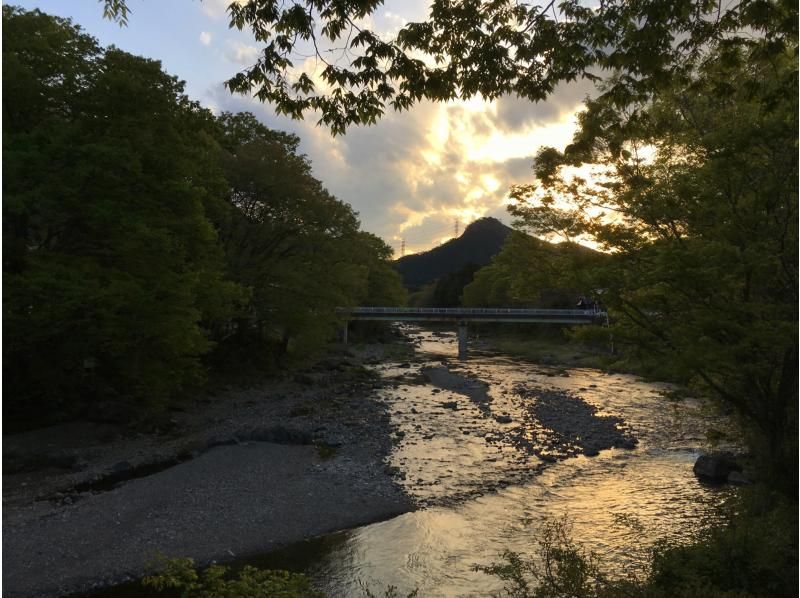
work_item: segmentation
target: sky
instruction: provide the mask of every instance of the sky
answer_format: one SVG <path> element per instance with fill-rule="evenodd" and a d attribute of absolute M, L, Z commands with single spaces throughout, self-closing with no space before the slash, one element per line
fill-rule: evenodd
<path fill-rule="evenodd" d="M 575 127 L 575 114 L 593 87 L 586 81 L 559 86 L 546 102 L 536 104 L 510 96 L 489 103 L 479 99 L 443 104 L 424 102 L 403 113 L 388 112 L 375 126 L 349 128 L 346 135 L 333 138 L 327 128 L 317 126 L 312 114 L 303 122 L 276 115 L 272 107 L 247 97 L 230 95 L 222 82 L 255 62 L 260 48 L 248 32 L 229 28 L 226 8 L 231 0 L 127 0 L 131 11 L 127 28 L 102 18 L 102 5 L 94 0 L 14 0 L 14 4 L 70 18 L 105 46 L 113 45 L 134 54 L 160 60 L 165 71 L 185 81 L 187 95 L 217 113 L 221 111 L 249 111 L 270 128 L 296 133 L 301 139 L 300 149 L 312 161 L 313 173 L 335 197 L 350 204 L 359 214 L 363 229 L 382 237 L 400 257 L 403 239 L 406 254 L 423 251 L 446 241 L 478 217 L 493 216 L 510 225 L 506 208 L 510 185 L 531 182 L 533 157 L 541 145 L 562 148 L 571 140 Z M 425 20 L 428 0 L 388 0 L 365 24 L 388 37 L 409 21 Z"/>

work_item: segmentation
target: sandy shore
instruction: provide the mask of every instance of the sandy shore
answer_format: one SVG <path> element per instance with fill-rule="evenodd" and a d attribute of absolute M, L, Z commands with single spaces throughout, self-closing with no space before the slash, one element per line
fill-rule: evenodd
<path fill-rule="evenodd" d="M 61 466 L 3 475 L 3 596 L 54 596 L 101 587 L 141 576 L 157 554 L 193 557 L 198 563 L 231 560 L 264 552 L 295 541 L 388 518 L 414 508 L 388 474 L 383 460 L 391 447 L 391 426 L 384 406 L 372 396 L 381 383 L 365 373 L 354 358 L 327 363 L 288 382 L 265 384 L 262 388 L 233 389 L 174 416 L 168 433 L 115 437 L 114 427 L 100 424 L 72 424 L 4 438 L 4 461 L 37 461 Z"/>

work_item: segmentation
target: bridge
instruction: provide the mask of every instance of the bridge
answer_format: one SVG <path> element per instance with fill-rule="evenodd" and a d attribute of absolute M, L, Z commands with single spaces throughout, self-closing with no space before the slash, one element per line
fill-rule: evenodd
<path fill-rule="evenodd" d="M 345 319 L 344 332 L 344 342 L 347 343 L 349 320 L 396 321 L 415 321 L 420 322 L 439 321 L 456 322 L 458 326 L 459 358 L 466 358 L 467 350 L 467 322 L 544 323 L 574 325 L 608 324 L 608 312 L 594 309 L 526 309 L 504 308 L 423 308 L 401 307 L 356 307 L 351 309 L 340 309 Z"/>

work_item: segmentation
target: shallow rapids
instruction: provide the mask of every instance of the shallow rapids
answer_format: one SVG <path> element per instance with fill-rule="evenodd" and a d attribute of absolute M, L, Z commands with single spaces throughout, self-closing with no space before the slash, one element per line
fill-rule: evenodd
<path fill-rule="evenodd" d="M 387 466 L 422 509 L 384 522 L 306 542 L 265 558 L 262 565 L 302 568 L 328 596 L 362 596 L 362 583 L 381 593 L 387 585 L 395 585 L 402 594 L 417 588 L 420 596 L 487 596 L 502 590 L 500 581 L 473 569 L 497 561 L 505 548 L 531 554 L 537 529 L 543 520 L 566 516 L 573 524 L 573 537 L 602 557 L 606 567 L 621 575 L 646 559 L 648 547 L 660 537 L 683 542 L 716 520 L 720 506 L 731 490 L 703 485 L 692 474 L 692 464 L 706 446 L 705 431 L 714 418 L 694 399 L 675 403 L 664 398 L 671 385 L 647 382 L 635 377 L 592 370 L 541 366 L 498 356 L 472 355 L 467 361 L 458 361 L 455 334 L 406 327 L 420 359 L 413 364 L 385 363 L 375 367 L 389 385 L 380 392 L 390 411 L 398 443 Z M 587 457 L 562 435 L 532 419 L 530 405 L 537 395 L 576 397 L 596 409 L 596 417 L 613 416 L 620 430 L 638 440 L 634 448 L 609 448 Z"/>

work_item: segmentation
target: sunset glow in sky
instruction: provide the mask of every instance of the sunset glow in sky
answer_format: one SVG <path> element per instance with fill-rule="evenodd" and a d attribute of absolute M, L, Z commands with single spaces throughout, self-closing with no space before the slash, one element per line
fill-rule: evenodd
<path fill-rule="evenodd" d="M 490 104 L 477 99 L 446 104 L 421 103 L 407 113 L 387 113 L 375 127 L 352 127 L 344 137 L 333 138 L 327 129 L 316 126 L 313 114 L 300 123 L 275 114 L 271 106 L 240 96 L 232 96 L 223 88 L 223 81 L 254 62 L 260 49 L 249 33 L 229 29 L 225 8 L 231 0 L 127 0 L 131 11 L 127 28 L 102 19 L 102 5 L 94 1 L 16 0 L 23 7 L 71 18 L 104 45 L 114 45 L 131 53 L 161 60 L 164 70 L 186 81 L 187 95 L 214 111 L 251 111 L 269 127 L 299 134 L 302 150 L 311 159 L 314 174 L 339 199 L 351 204 L 360 215 L 363 228 L 382 237 L 399 252 L 402 238 L 406 242 L 406 254 L 424 250 L 451 238 L 456 218 L 460 229 L 478 217 L 493 216 L 510 223 L 505 207 L 510 184 L 531 182 L 533 157 L 540 146 L 547 145 L 563 148 L 570 140 L 575 127 L 574 116 L 585 96 L 593 91 L 589 82 L 560 86 L 545 103 L 536 104 L 508 96 Z M 407 22 L 425 19 L 427 0 L 389 0 L 366 24 L 388 38 Z"/>

